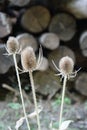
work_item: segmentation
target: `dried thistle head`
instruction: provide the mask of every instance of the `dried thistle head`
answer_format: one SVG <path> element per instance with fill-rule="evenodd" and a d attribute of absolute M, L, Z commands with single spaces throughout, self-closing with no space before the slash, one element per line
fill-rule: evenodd
<path fill-rule="evenodd" d="M 24 70 L 27 71 L 34 70 L 36 67 L 36 57 L 34 51 L 32 47 L 28 47 L 24 49 L 21 53 L 21 59 L 22 65 Z"/>
<path fill-rule="evenodd" d="M 19 43 L 17 39 L 16 38 L 11 36 L 11 37 L 8 38 L 7 42 L 6 49 L 9 54 L 14 54 L 19 52 Z"/>
<path fill-rule="evenodd" d="M 75 77 L 77 73 L 81 68 L 74 72 L 73 73 L 74 66 L 74 62 L 71 57 L 67 56 L 66 56 L 62 58 L 61 58 L 59 62 L 59 69 L 55 64 L 53 60 L 53 63 L 55 67 L 59 72 L 60 73 L 55 75 L 61 75 L 63 79 L 65 76 L 69 79 L 70 78 L 71 78 Z"/>
<path fill-rule="evenodd" d="M 39 52 L 39 56 L 37 61 L 36 58 L 35 53 L 33 49 L 33 48 L 29 46 L 30 47 L 26 47 L 21 53 L 21 61 L 24 71 L 25 72 L 38 70 L 42 62 L 43 56 L 42 48 L 40 46 Z"/>
<path fill-rule="evenodd" d="M 68 75 L 68 74 L 72 73 L 74 67 L 74 63 L 72 59 L 73 58 L 68 57 L 70 56 L 66 56 L 62 58 L 61 58 L 59 62 L 59 68 L 64 75 Z"/>

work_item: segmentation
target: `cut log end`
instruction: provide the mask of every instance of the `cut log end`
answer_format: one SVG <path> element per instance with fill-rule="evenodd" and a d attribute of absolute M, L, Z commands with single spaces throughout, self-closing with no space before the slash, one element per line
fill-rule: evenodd
<path fill-rule="evenodd" d="M 75 89 L 81 94 L 85 96 L 87 96 L 87 73 L 81 73 L 78 77 L 75 83 Z"/>
<path fill-rule="evenodd" d="M 41 6 L 34 6 L 32 7 L 26 11 L 22 17 L 21 22 L 22 26 L 29 31 L 33 33 L 39 33 L 43 31 L 45 29 L 46 29 L 50 21 L 50 19 L 51 17 L 49 12 L 45 7 Z"/>
<path fill-rule="evenodd" d="M 10 34 L 12 29 L 12 27 L 10 19 L 5 13 L 0 12 L 0 38 L 2 38 Z"/>
<path fill-rule="evenodd" d="M 74 35 L 76 31 L 76 22 L 74 18 L 70 15 L 65 13 L 60 13 L 56 15 L 52 18 L 49 28 L 49 31 L 57 34 L 60 39 L 64 41 L 68 41 L 71 40 Z"/>
<path fill-rule="evenodd" d="M 87 31 L 86 31 L 81 34 L 79 42 L 80 48 L 82 52 L 83 56 L 87 57 Z"/>
<path fill-rule="evenodd" d="M 38 47 L 37 42 L 33 35 L 32 35 L 28 33 L 21 33 L 23 34 L 19 34 L 16 38 L 18 39 L 20 46 L 20 47 L 22 50 L 28 46 L 30 46 L 35 50 L 33 51 L 37 51 Z"/>
<path fill-rule="evenodd" d="M 60 43 L 58 36 L 54 33 L 46 33 L 42 34 L 39 40 L 42 45 L 46 48 L 52 50 L 56 49 L 59 45 L 59 41 Z"/>
<path fill-rule="evenodd" d="M 31 0 L 9 0 L 11 5 L 17 6 L 20 7 L 26 6 L 30 1 Z"/>

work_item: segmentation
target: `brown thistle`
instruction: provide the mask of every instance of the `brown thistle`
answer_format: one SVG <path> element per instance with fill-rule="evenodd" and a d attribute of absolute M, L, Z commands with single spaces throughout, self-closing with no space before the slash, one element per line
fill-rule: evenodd
<path fill-rule="evenodd" d="M 61 75 L 62 77 L 63 78 L 64 78 L 63 82 L 62 97 L 60 110 L 59 121 L 59 130 L 61 130 L 62 124 L 63 109 L 64 101 L 65 94 L 66 84 L 68 79 L 71 78 L 75 77 L 77 73 L 80 69 L 76 70 L 78 71 L 73 72 L 74 66 L 74 61 L 72 60 L 73 59 L 68 56 L 64 56 L 66 57 L 62 57 L 59 62 L 59 68 L 55 65 L 54 61 L 52 61 L 56 69 L 57 69 L 59 73 L 56 75 Z M 68 121 L 69 124 L 71 121 Z M 68 126 L 67 124 L 67 126 L 66 129 Z"/>
<path fill-rule="evenodd" d="M 24 49 L 21 54 L 21 59 L 22 65 L 24 70 L 27 71 L 31 70 L 31 71 L 35 69 L 36 67 L 36 57 L 32 47 L 28 47 Z"/>
<path fill-rule="evenodd" d="M 40 121 L 38 110 L 38 108 L 36 96 L 34 83 L 33 76 L 32 72 L 36 70 L 40 67 L 42 60 L 43 56 L 42 49 L 41 47 L 39 51 L 39 56 L 37 61 L 36 62 L 36 58 L 33 48 L 29 46 L 30 47 L 25 48 L 21 53 L 21 62 L 24 70 L 22 71 L 30 73 L 29 74 L 31 84 L 33 97 L 35 108 L 35 110 L 37 114 L 37 120 L 38 130 L 41 130 Z"/>
<path fill-rule="evenodd" d="M 20 93 L 21 100 L 24 114 L 26 121 L 28 130 L 30 130 L 30 125 L 28 121 L 27 115 L 24 102 L 22 90 L 21 86 L 21 82 L 18 69 L 17 63 L 16 54 L 20 52 L 19 45 L 19 44 L 18 40 L 14 37 L 9 37 L 9 40 L 8 38 L 6 49 L 8 53 L 7 55 L 12 55 L 13 57 L 15 68 L 16 73 L 17 77 L 18 84 Z M 10 128 L 9 127 L 9 129 L 10 129 Z"/>
<path fill-rule="evenodd" d="M 36 58 L 33 48 L 29 46 L 30 47 L 25 48 L 21 53 L 21 62 L 25 73 L 26 72 L 38 70 L 39 66 L 40 67 L 43 57 L 42 48 L 40 48 L 39 52 L 39 56 L 37 61 Z"/>
<path fill-rule="evenodd" d="M 8 38 L 7 42 L 6 49 L 9 55 L 19 53 L 19 44 L 18 40 L 14 37 L 13 38 L 12 36 Z"/>
<path fill-rule="evenodd" d="M 58 71 L 59 73 L 55 75 L 61 75 L 63 79 L 65 76 L 69 79 L 70 78 L 74 78 L 77 74 L 77 72 L 82 68 L 80 68 L 76 71 L 73 72 L 74 66 L 74 62 L 71 57 L 67 56 L 66 56 L 62 58 L 61 58 L 59 62 L 59 69 L 54 62 L 55 61 L 52 61 L 55 67 Z"/>
<path fill-rule="evenodd" d="M 74 63 L 72 59 L 70 57 L 66 56 L 62 58 L 61 59 L 59 62 L 59 69 L 60 69 L 63 74 L 64 72 L 64 75 L 68 75 L 68 74 L 72 73 L 74 67 Z"/>

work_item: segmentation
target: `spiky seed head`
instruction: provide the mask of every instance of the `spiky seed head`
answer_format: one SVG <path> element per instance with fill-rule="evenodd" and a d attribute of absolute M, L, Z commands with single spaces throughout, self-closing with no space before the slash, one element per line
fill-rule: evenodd
<path fill-rule="evenodd" d="M 24 70 L 27 71 L 33 71 L 36 67 L 36 57 L 34 51 L 32 47 L 28 47 L 24 49 L 21 53 L 21 62 Z"/>
<path fill-rule="evenodd" d="M 8 53 L 9 53 L 13 54 L 18 52 L 19 50 L 19 44 L 18 40 L 14 37 L 12 37 L 12 36 L 8 38 L 7 43 L 7 47 Z"/>
<path fill-rule="evenodd" d="M 59 62 L 59 68 L 64 75 L 68 75 L 68 74 L 72 73 L 74 67 L 74 63 L 72 59 L 73 58 L 68 57 L 70 56 L 66 56 L 62 58 L 61 58 Z"/>

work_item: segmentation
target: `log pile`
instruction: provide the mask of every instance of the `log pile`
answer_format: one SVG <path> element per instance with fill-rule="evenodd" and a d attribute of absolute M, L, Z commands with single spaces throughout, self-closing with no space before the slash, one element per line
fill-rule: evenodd
<path fill-rule="evenodd" d="M 6 42 L 9 36 L 16 36 L 16 37 L 19 41 L 20 45 L 23 49 L 27 46 L 32 46 L 37 55 L 40 44 L 41 44 L 44 51 L 44 61 L 41 66 L 40 70 L 43 71 L 48 71 L 48 67 L 51 71 L 56 71 L 52 63 L 53 59 L 57 66 L 59 61 L 61 57 L 68 55 L 68 56 L 72 57 L 75 63 L 75 69 L 77 69 L 81 67 L 82 69 L 80 73 L 84 73 L 85 70 L 85 74 L 83 74 L 82 75 L 82 77 L 78 77 L 75 82 L 75 89 L 82 94 L 86 96 L 87 96 L 87 92 L 83 91 L 80 89 L 82 85 L 83 79 L 85 80 L 84 87 L 85 88 L 86 88 L 87 80 L 86 80 L 84 75 L 87 75 L 86 73 L 87 69 L 87 12 L 87 0 L 60 0 L 29 0 L 1 0 L 0 3 L 0 60 L 0 67 L 4 67 L 0 69 L 0 74 L 4 74 L 7 72 L 9 68 L 12 64 L 9 63 L 9 59 L 8 61 L 9 67 L 8 65 L 6 69 L 6 62 L 3 61 L 8 59 L 3 59 L 2 52 L 2 44 L 4 45 Z"/>

